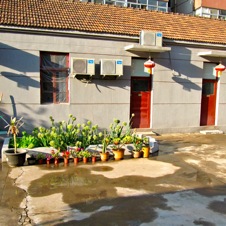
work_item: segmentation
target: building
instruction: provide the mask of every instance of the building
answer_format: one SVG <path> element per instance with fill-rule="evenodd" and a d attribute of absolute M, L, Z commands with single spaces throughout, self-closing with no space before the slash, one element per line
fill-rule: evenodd
<path fill-rule="evenodd" d="M 192 14 L 198 16 L 212 18 L 221 19 L 225 20 L 226 18 L 226 1 L 222 0 L 217 0 L 211 1 L 213 0 L 194 0 L 190 1 L 178 0 L 172 0 L 170 4 L 173 12 L 183 13 L 188 14 Z"/>
<path fill-rule="evenodd" d="M 50 124 L 49 115 L 57 121 L 66 120 L 69 114 L 76 116 L 79 123 L 90 120 L 101 128 L 107 128 L 114 117 L 128 122 L 132 113 L 135 113 L 132 126 L 136 128 L 151 130 L 158 132 L 189 132 L 198 131 L 209 126 L 215 127 L 224 130 L 226 123 L 226 80 L 225 71 L 220 78 L 214 69 L 220 62 L 226 66 L 226 21 L 170 13 L 98 4 L 67 1 L 54 1 L 54 8 L 52 0 L 29 0 L 25 1 L 11 0 L 1 0 L 0 5 L 0 91 L 3 95 L 0 107 L 0 114 L 7 118 L 13 115 L 19 117 L 23 116 L 26 123 L 23 128 L 30 130 L 38 126 L 45 126 Z M 156 64 L 151 73 L 144 72 L 144 63 L 150 58 Z M 1 119 L 0 128 L 4 128 L 4 123 Z"/>
<path fill-rule="evenodd" d="M 88 2 L 104 4 L 120 6 L 125 7 L 139 8 L 140 9 L 154 10 L 166 12 L 168 12 L 168 4 L 169 0 L 82 0 L 82 2 Z"/>

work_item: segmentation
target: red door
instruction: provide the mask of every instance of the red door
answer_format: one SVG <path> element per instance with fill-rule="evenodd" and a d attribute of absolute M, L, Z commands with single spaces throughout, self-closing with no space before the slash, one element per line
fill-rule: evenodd
<path fill-rule="evenodd" d="M 201 115 L 200 124 L 201 126 L 210 125 L 215 125 L 215 120 L 216 102 L 217 84 L 217 80 L 215 80 L 203 79 L 202 92 L 201 111 Z"/>
<path fill-rule="evenodd" d="M 150 110 L 151 90 L 151 77 L 132 77 L 131 80 L 131 99 L 130 110 L 130 114 L 135 114 L 135 115 L 132 119 L 132 128 L 150 128 Z"/>

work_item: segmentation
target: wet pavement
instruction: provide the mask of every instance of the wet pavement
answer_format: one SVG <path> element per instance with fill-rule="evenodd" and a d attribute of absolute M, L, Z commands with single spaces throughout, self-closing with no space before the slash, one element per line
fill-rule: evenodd
<path fill-rule="evenodd" d="M 159 141 L 159 155 L 146 159 L 142 158 L 138 159 L 127 158 L 120 161 L 99 162 L 85 164 L 81 162 L 77 165 L 71 162 L 67 167 L 62 163 L 56 168 L 52 163 L 50 166 L 44 165 L 26 166 L 14 168 L 9 168 L 6 163 L 0 163 L 0 195 L 1 199 L 0 210 L 0 225 L 56 225 L 113 226 L 164 226 L 187 226 L 194 225 L 213 226 L 226 225 L 226 135 L 222 134 L 216 135 L 188 134 L 171 134 L 154 137 Z"/>

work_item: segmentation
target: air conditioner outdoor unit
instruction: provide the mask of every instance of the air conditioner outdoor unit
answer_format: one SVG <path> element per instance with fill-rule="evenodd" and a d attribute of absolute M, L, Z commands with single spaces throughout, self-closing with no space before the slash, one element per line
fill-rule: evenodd
<path fill-rule="evenodd" d="M 148 31 L 142 30 L 140 33 L 140 43 L 141 45 L 150 46 L 157 46 L 162 47 L 162 36 L 163 38 L 162 32 L 158 32 Z"/>
<path fill-rule="evenodd" d="M 94 59 L 78 58 L 72 58 L 71 61 L 71 72 L 73 76 L 80 75 L 89 75 L 91 76 L 95 74 L 95 61 Z"/>
<path fill-rule="evenodd" d="M 101 69 L 100 74 L 104 76 L 109 75 L 115 75 L 119 76 L 123 75 L 123 60 L 119 59 L 101 59 Z"/>

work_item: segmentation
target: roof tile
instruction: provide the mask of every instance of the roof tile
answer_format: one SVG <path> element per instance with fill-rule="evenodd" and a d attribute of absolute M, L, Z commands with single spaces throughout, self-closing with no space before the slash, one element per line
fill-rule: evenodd
<path fill-rule="evenodd" d="M 226 21 L 179 14 L 152 11 L 141 9 L 137 9 L 98 4 L 77 2 L 69 1 L 55 0 L 0 0 L 0 26 L 10 26 L 52 29 L 62 30 L 81 31 L 100 33 L 104 33 L 135 36 L 138 36 L 141 30 L 145 30 L 162 31 L 164 38 L 179 40 L 200 42 L 211 43 L 226 44 Z"/>

